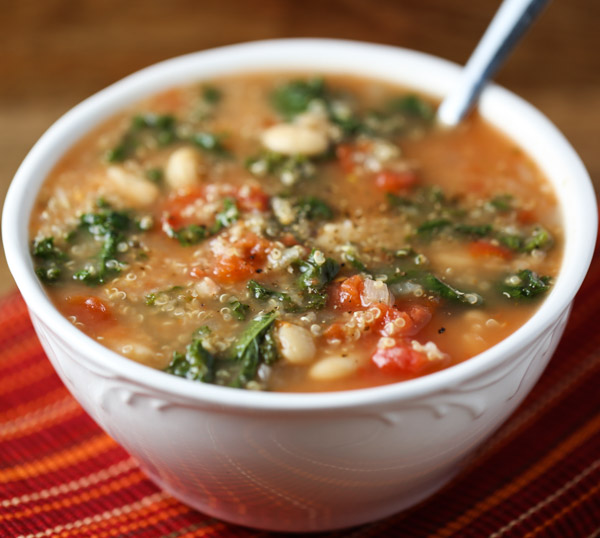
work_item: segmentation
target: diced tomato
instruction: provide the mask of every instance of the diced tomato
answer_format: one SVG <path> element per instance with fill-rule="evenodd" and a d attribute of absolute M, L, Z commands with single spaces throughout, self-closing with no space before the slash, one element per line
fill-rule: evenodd
<path fill-rule="evenodd" d="M 287 247 L 291 247 L 299 244 L 297 239 L 290 233 L 285 233 L 280 237 L 280 241 Z"/>
<path fill-rule="evenodd" d="M 200 279 L 205 277 L 208 276 L 209 272 L 203 267 L 199 266 L 194 266 L 190 271 L 190 276 L 194 278 Z"/>
<path fill-rule="evenodd" d="M 477 240 L 470 243 L 468 247 L 469 253 L 472 257 L 477 258 L 495 257 L 507 260 L 511 259 L 513 255 L 512 251 L 508 248 L 504 246 L 491 243 L 485 240 Z"/>
<path fill-rule="evenodd" d="M 232 244 L 231 253 L 218 257 L 213 268 L 213 274 L 219 282 L 226 283 L 240 282 L 245 280 L 262 268 L 264 265 L 270 245 L 269 241 L 250 234 Z"/>
<path fill-rule="evenodd" d="M 393 193 L 412 187 L 417 182 L 418 178 L 417 174 L 412 171 L 400 171 L 384 170 L 375 175 L 375 184 L 377 188 L 385 192 L 389 192 Z"/>
<path fill-rule="evenodd" d="M 535 223 L 538 219 L 535 211 L 531 210 L 520 209 L 517 213 L 517 219 L 520 224 L 531 224 Z"/>
<path fill-rule="evenodd" d="M 324 336 L 326 340 L 331 340 L 335 339 L 340 340 L 345 340 L 345 334 L 342 323 L 333 323 L 323 332 L 323 336 Z"/>
<path fill-rule="evenodd" d="M 361 295 L 364 285 L 364 281 L 360 275 L 355 275 L 338 283 L 334 283 L 331 287 L 329 293 L 329 302 L 336 309 L 344 311 L 349 311 L 362 310 Z"/>
<path fill-rule="evenodd" d="M 417 375 L 424 372 L 430 364 L 429 360 L 423 352 L 415 350 L 408 341 L 398 341 L 391 347 L 378 347 L 370 359 L 378 369 L 387 374 L 394 375 Z"/>
<path fill-rule="evenodd" d="M 336 149 L 336 156 L 344 173 L 351 174 L 354 170 L 356 164 L 354 160 L 354 154 L 355 148 L 350 144 L 339 144 Z"/>
<path fill-rule="evenodd" d="M 183 91 L 180 89 L 170 89 L 156 96 L 153 100 L 152 109 L 158 113 L 164 114 L 171 112 L 175 112 L 183 105 L 184 101 Z"/>
<path fill-rule="evenodd" d="M 185 193 L 168 199 L 161 209 L 161 223 L 163 228 L 167 226 L 174 229 L 178 229 L 193 223 L 193 218 L 183 216 L 184 210 L 189 206 L 204 198 L 205 194 L 204 189 L 200 188 L 194 188 Z"/>
<path fill-rule="evenodd" d="M 237 201 L 241 210 L 244 211 L 258 211 L 263 212 L 267 210 L 269 206 L 269 196 L 257 185 L 251 185 L 240 190 L 236 196 Z"/>
<path fill-rule="evenodd" d="M 67 306 L 65 312 L 67 316 L 75 316 L 78 321 L 89 327 L 94 327 L 98 325 L 114 321 L 114 317 L 108 305 L 98 297 L 92 296 L 86 296 L 76 295 L 66 297 Z"/>
<path fill-rule="evenodd" d="M 430 308 L 423 305 L 412 304 L 407 311 L 413 325 L 403 333 L 408 336 L 413 336 L 417 334 L 431 321 L 433 314 Z"/>
<path fill-rule="evenodd" d="M 425 306 L 414 304 L 401 308 L 384 304 L 376 304 L 375 306 L 381 310 L 383 314 L 379 319 L 373 328 L 383 336 L 397 335 L 406 336 L 413 336 L 417 334 L 428 324 L 432 317 L 432 311 Z M 394 324 L 393 331 L 392 328 L 388 324 Z"/>

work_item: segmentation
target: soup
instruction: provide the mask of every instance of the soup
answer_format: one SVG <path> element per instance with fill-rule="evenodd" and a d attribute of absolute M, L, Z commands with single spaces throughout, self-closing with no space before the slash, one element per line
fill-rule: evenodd
<path fill-rule="evenodd" d="M 266 73 L 228 77 L 165 91 L 108 120 L 68 151 L 48 177 L 37 198 L 30 225 L 32 255 L 38 275 L 56 306 L 72 323 L 100 343 L 133 360 L 196 381 L 256 390 L 295 391 L 330 391 L 374 386 L 420 377 L 465 360 L 489 348 L 519 328 L 536 310 L 560 268 L 562 245 L 560 214 L 552 189 L 528 157 L 475 114 L 454 130 L 440 130 L 434 123 L 435 105 L 425 98 L 383 82 L 347 76 L 316 77 Z"/>

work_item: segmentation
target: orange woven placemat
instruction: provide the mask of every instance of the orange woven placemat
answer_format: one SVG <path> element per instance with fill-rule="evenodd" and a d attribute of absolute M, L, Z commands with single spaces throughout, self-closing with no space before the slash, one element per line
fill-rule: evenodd
<path fill-rule="evenodd" d="M 520 536 L 600 536 L 600 331 L 597 326 L 600 315 L 600 262 L 597 257 L 579 295 L 564 338 L 554 358 L 534 390 L 503 428 L 483 447 L 467 469 L 445 489 L 419 506 L 382 521 L 350 530 L 324 535 L 360 538 L 379 536 Z M 51 536 L 220 537 L 256 537 L 270 534 L 225 524 L 186 507 L 156 487 L 143 475 L 135 461 L 95 424 L 65 389 L 45 356 L 31 326 L 24 303 L 17 293 L 0 300 L 0 536 Z"/>

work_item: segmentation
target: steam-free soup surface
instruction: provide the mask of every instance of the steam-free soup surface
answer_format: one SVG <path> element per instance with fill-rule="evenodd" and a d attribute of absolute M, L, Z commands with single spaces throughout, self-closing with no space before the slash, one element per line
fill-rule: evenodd
<path fill-rule="evenodd" d="M 549 185 L 522 151 L 475 115 L 451 132 L 434 126 L 434 105 L 424 98 L 382 82 L 358 78 L 259 74 L 223 78 L 162 92 L 109 120 L 68 151 L 47 179 L 38 196 L 31 221 L 32 254 L 37 271 L 55 305 L 73 324 L 102 344 L 140 363 L 197 381 L 251 389 L 286 391 L 322 391 L 360 388 L 415 378 L 469 359 L 511 334 L 531 316 L 551 287 L 560 265 L 562 235 L 556 199 Z"/>

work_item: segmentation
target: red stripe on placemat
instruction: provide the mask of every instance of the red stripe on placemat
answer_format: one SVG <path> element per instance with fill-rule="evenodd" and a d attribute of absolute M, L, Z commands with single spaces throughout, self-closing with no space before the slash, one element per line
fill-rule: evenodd
<path fill-rule="evenodd" d="M 417 507 L 383 521 L 351 530 L 328 533 L 327 537 L 430 536 L 491 536 L 498 538 L 521 536 L 588 536 L 600 530 L 600 359 L 600 332 L 595 325 L 600 311 L 600 264 L 597 260 L 578 298 L 564 338 L 542 378 L 511 419 L 482 449 L 466 470 L 441 492 Z M 266 537 L 268 533 L 227 525 L 190 509 L 156 488 L 141 472 L 136 463 L 101 430 L 74 401 L 51 368 L 36 339 L 24 303 L 17 293 L 0 300 L 0 536 L 88 536 L 253 537 Z"/>

